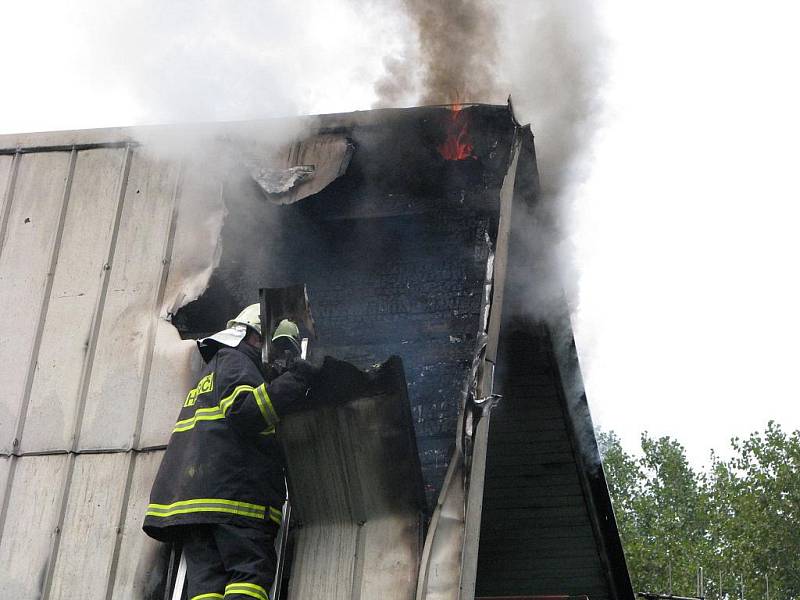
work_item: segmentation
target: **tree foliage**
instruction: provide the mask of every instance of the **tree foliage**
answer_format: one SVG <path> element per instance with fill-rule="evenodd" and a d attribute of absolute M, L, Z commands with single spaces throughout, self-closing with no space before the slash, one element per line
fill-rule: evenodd
<path fill-rule="evenodd" d="M 684 447 L 672 437 L 651 438 L 646 432 L 641 436 L 641 455 L 627 454 L 614 432 L 601 432 L 598 436 L 606 476 L 635 590 L 690 595 L 696 594 L 697 567 L 704 567 L 706 597 L 711 600 L 741 598 L 766 600 L 768 580 L 770 600 L 800 599 L 800 430 L 788 434 L 771 421 L 765 431 L 751 434 L 748 439 L 732 439 L 732 458 L 723 461 L 713 454 L 711 467 L 705 471 L 695 470 L 687 461 Z"/>

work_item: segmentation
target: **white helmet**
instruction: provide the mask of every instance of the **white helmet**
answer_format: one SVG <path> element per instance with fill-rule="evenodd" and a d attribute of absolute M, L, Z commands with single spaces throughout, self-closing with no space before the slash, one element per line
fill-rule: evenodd
<path fill-rule="evenodd" d="M 238 316 L 228 322 L 226 327 L 231 328 L 235 325 L 244 325 L 252 328 L 261 335 L 260 304 L 256 303 L 248 306 L 241 311 Z"/>
<path fill-rule="evenodd" d="M 228 322 L 225 330 L 218 332 L 211 336 L 197 340 L 198 347 L 203 357 L 206 361 L 210 360 L 216 352 L 220 344 L 229 347 L 237 347 L 242 340 L 246 337 L 248 326 L 261 335 L 260 305 L 256 303 L 248 306 L 244 309 L 233 319 Z"/>

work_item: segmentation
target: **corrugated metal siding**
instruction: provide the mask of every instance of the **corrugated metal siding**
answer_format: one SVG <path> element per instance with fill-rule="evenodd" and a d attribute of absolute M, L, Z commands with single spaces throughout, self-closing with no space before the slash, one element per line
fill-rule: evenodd
<path fill-rule="evenodd" d="M 137 426 L 138 412 L 130 408 L 139 406 L 151 358 L 157 305 L 165 259 L 168 253 L 178 174 L 177 166 L 142 157 L 135 160 L 128 177 L 119 231 L 112 262 L 112 269 L 98 334 L 91 379 L 88 386 L 85 409 L 79 444 L 79 449 L 116 448 L 132 448 L 134 432 Z"/>
<path fill-rule="evenodd" d="M 124 151 L 117 149 L 96 149 L 78 153 L 67 201 L 67 208 L 53 281 L 45 314 L 40 348 L 36 361 L 24 430 L 20 444 L 20 453 L 67 451 L 72 448 L 82 397 L 81 382 L 91 360 L 90 351 L 94 344 L 94 324 L 97 316 L 102 310 L 102 296 L 109 247 L 114 237 L 118 204 L 118 189 L 121 184 Z"/>
<path fill-rule="evenodd" d="M 594 600 L 609 598 L 609 589 L 579 476 L 578 466 L 570 440 L 547 339 L 539 329 L 522 323 L 504 326 L 499 362 L 505 370 L 500 379 L 504 398 L 492 415 L 488 453 L 478 572 L 478 596 L 529 595 L 587 595 Z"/>
<path fill-rule="evenodd" d="M 133 453 L 133 470 L 120 523 L 120 537 L 116 555 L 112 564 L 111 589 L 110 599 L 119 600 L 139 600 L 152 598 L 165 574 L 158 569 L 165 564 L 157 559 L 166 551 L 165 546 L 144 535 L 140 528 L 148 501 L 149 492 L 164 451 Z"/>
<path fill-rule="evenodd" d="M 2 589 L 7 598 L 38 599 L 45 581 L 59 519 L 62 493 L 71 457 L 63 455 L 33 456 L 16 459 L 15 472 L 0 544 L 0 562 L 3 566 L 0 576 L 2 580 Z"/>
<path fill-rule="evenodd" d="M 103 598 L 106 592 L 107 578 L 117 538 L 117 528 L 120 511 L 125 493 L 129 457 L 123 453 L 80 455 L 76 457 L 73 471 L 53 574 L 49 599 L 70 600 L 78 596 L 82 598 Z"/>
<path fill-rule="evenodd" d="M 170 257 L 161 276 L 163 288 L 159 293 L 158 317 L 165 317 L 176 301 L 180 301 L 184 294 L 200 294 L 214 262 L 218 257 L 208 253 L 209 248 L 213 251 L 219 238 L 222 219 L 215 219 L 213 215 L 223 210 L 220 179 L 207 162 L 197 161 L 182 166 L 173 202 L 176 212 L 173 216 L 165 255 Z M 151 363 L 143 393 L 145 398 L 137 448 L 150 448 L 164 445 L 168 442 L 179 408 L 170 400 L 182 397 L 193 384 L 193 375 L 201 366 L 195 343 L 190 340 L 181 340 L 177 330 L 161 318 L 156 319 Z M 201 285 L 186 280 L 190 273 Z"/>
<path fill-rule="evenodd" d="M 31 374 L 29 369 L 40 329 L 40 317 L 44 298 L 48 290 L 49 273 L 54 261 L 53 250 L 60 227 L 65 185 L 69 172 L 70 154 L 63 152 L 23 155 L 20 159 L 15 185 L 11 191 L 9 214 L 0 252 L 0 297 L 4 300 L 0 314 L 0 364 L 2 368 L 3 391 L 0 402 L 0 453 L 8 454 L 13 450 L 17 424 L 26 396 L 26 386 Z"/>
<path fill-rule="evenodd" d="M 6 207 L 10 208 L 9 199 L 13 188 L 12 182 L 15 160 L 13 156 L 7 155 L 0 155 L 0 248 L 2 248 L 2 241 L 4 237 L 5 227 L 7 218 Z"/>
<path fill-rule="evenodd" d="M 137 148 L 115 145 L 79 150 L 43 149 L 0 156 L 0 234 L 0 299 L 0 367 L 4 385 L 0 408 L 0 582 L 4 595 L 20 599 L 59 598 L 150 598 L 164 581 L 156 560 L 162 549 L 141 532 L 141 519 L 161 452 L 132 453 L 150 388 L 150 405 L 170 407 L 157 411 L 160 431 L 168 431 L 175 416 L 174 403 L 164 402 L 164 385 L 149 386 L 149 365 L 159 330 L 169 335 L 170 362 L 159 367 L 158 377 L 184 389 L 191 366 L 185 355 L 174 357 L 175 329 L 164 321 L 164 293 L 168 268 L 174 261 L 183 267 L 173 283 L 176 290 L 199 258 L 172 256 L 179 171 L 177 163 L 149 158 Z M 162 434 L 156 440 L 163 445 L 169 439 Z M 192 243 L 178 244 L 188 252 Z"/>

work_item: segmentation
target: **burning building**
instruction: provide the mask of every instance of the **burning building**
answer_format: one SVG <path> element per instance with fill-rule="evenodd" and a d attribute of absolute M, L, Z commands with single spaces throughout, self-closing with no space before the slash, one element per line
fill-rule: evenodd
<path fill-rule="evenodd" d="M 391 376 L 404 390 L 388 403 L 354 408 L 346 417 L 314 416 L 286 433 L 291 488 L 302 498 L 288 598 L 523 598 L 547 596 L 629 599 L 633 597 L 585 398 L 567 313 L 541 321 L 522 292 L 531 288 L 523 216 L 539 202 L 533 134 L 515 120 L 511 106 L 463 105 L 320 116 L 288 123 L 237 123 L 197 129 L 96 130 L 0 137 L 0 298 L 0 362 L 6 384 L 0 403 L 0 552 L 2 589 L 18 598 L 161 598 L 170 593 L 170 553 L 139 530 L 149 489 L 174 422 L 177 405 L 198 366 L 191 339 L 220 328 L 240 307 L 257 300 L 258 288 L 306 283 L 316 322 L 315 355 L 333 355 L 365 370 L 393 356 Z M 342 490 L 314 489 L 303 476 L 326 461 Z M 303 448 L 329 443 L 334 450 L 304 463 Z M 332 509 L 328 518 L 309 499 L 317 495 Z"/>

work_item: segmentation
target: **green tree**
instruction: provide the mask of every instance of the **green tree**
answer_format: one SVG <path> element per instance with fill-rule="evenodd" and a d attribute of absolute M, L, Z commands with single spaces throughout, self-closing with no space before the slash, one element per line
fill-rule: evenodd
<path fill-rule="evenodd" d="M 786 433 L 773 421 L 763 433 L 754 433 L 744 440 L 735 438 L 731 441 L 734 456 L 725 462 L 716 458 L 712 462 L 710 490 L 714 536 L 718 550 L 716 572 L 728 574 L 727 591 L 732 591 L 735 579 L 739 578 L 744 581 L 746 598 L 766 598 L 766 582 L 769 577 L 770 598 L 797 598 L 800 594 L 800 432 Z"/>
<path fill-rule="evenodd" d="M 754 433 L 746 439 L 732 439 L 732 458 L 724 461 L 712 454 L 712 465 L 708 472 L 698 472 L 689 465 L 682 444 L 669 437 L 653 438 L 645 433 L 641 438 L 641 454 L 632 455 L 625 452 L 618 437 L 612 432 L 599 432 L 598 437 L 606 475 L 634 587 L 638 591 L 670 592 L 669 572 L 671 567 L 673 593 L 685 595 L 695 594 L 696 567 L 705 567 L 707 597 L 712 600 L 738 597 L 741 592 L 746 600 L 766 598 L 766 584 L 769 577 L 770 600 L 787 600 L 800 597 L 800 432 L 786 433 L 772 421 L 763 433 Z"/>

